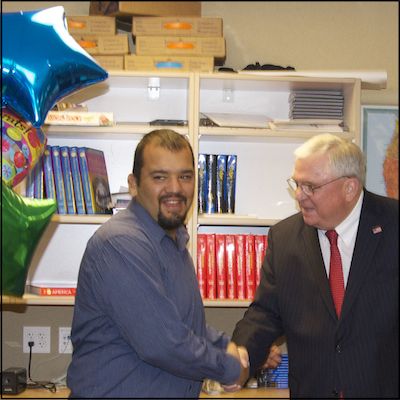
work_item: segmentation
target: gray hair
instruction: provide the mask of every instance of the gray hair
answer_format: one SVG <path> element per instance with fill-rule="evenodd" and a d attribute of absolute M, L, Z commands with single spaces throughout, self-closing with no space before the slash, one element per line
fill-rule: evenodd
<path fill-rule="evenodd" d="M 326 153 L 328 156 L 330 169 L 337 177 L 342 176 L 356 177 L 364 187 L 365 186 L 366 172 L 366 165 L 365 158 L 359 146 L 345 139 L 332 134 L 319 134 L 312 137 L 295 150 L 294 153 L 296 159 L 306 158 L 316 153 Z"/>

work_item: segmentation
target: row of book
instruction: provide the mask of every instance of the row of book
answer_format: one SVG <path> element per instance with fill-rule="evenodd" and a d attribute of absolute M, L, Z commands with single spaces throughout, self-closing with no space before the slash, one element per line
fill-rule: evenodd
<path fill-rule="evenodd" d="M 51 146 L 47 145 L 41 159 L 35 166 L 27 177 L 26 196 L 39 199 L 46 198 L 57 199 L 57 213 L 62 214 L 85 214 L 108 213 L 112 212 L 111 197 L 105 160 L 103 151 L 86 147 Z"/>
<path fill-rule="evenodd" d="M 260 280 L 260 272 L 267 247 L 267 235 L 239 234 L 213 234 L 199 233 L 197 239 L 197 277 L 201 294 L 204 299 L 231 299 L 252 300 Z"/>
<path fill-rule="evenodd" d="M 288 372 L 289 374 L 289 359 L 287 353 L 283 353 L 281 356 L 281 363 L 275 368 L 262 369 L 258 371 L 257 376 L 257 381 L 258 387 L 272 387 L 281 389 L 285 388 L 286 390 L 289 386 Z"/>
<path fill-rule="evenodd" d="M 235 193 L 236 181 L 237 159 L 237 155 L 209 154 L 200 153 L 198 159 L 198 209 L 199 213 L 235 213 Z"/>

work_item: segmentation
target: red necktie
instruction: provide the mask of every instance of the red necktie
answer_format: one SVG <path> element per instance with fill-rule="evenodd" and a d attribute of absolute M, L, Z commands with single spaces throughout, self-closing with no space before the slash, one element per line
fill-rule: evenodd
<path fill-rule="evenodd" d="M 343 276 L 342 263 L 340 253 L 337 245 L 338 233 L 334 230 L 330 230 L 325 233 L 330 243 L 330 250 L 331 254 L 330 259 L 330 265 L 329 280 L 330 284 L 331 292 L 335 306 L 336 312 L 338 317 L 340 317 L 341 309 L 345 292 L 344 287 L 344 280 Z"/>

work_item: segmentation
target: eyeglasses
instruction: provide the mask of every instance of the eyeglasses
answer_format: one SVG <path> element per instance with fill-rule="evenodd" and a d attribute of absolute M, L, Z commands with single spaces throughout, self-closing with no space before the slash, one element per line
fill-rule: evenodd
<path fill-rule="evenodd" d="M 299 184 L 295 179 L 291 178 L 287 179 L 287 183 L 288 183 L 290 189 L 294 192 L 299 188 L 301 189 L 303 193 L 309 196 L 313 195 L 315 191 L 316 190 L 336 181 L 343 178 L 348 178 L 348 176 L 342 176 L 320 185 L 304 184 Z"/>

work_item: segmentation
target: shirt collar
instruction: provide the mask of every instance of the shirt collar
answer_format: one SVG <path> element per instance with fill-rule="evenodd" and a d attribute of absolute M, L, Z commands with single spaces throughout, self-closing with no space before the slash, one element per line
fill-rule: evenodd
<path fill-rule="evenodd" d="M 362 190 L 359 198 L 356 204 L 350 213 L 335 229 L 341 239 L 348 245 L 352 240 L 356 234 L 358 227 L 359 219 L 360 217 L 364 193 Z M 324 233 L 327 231 L 325 230 L 322 232 Z"/>

